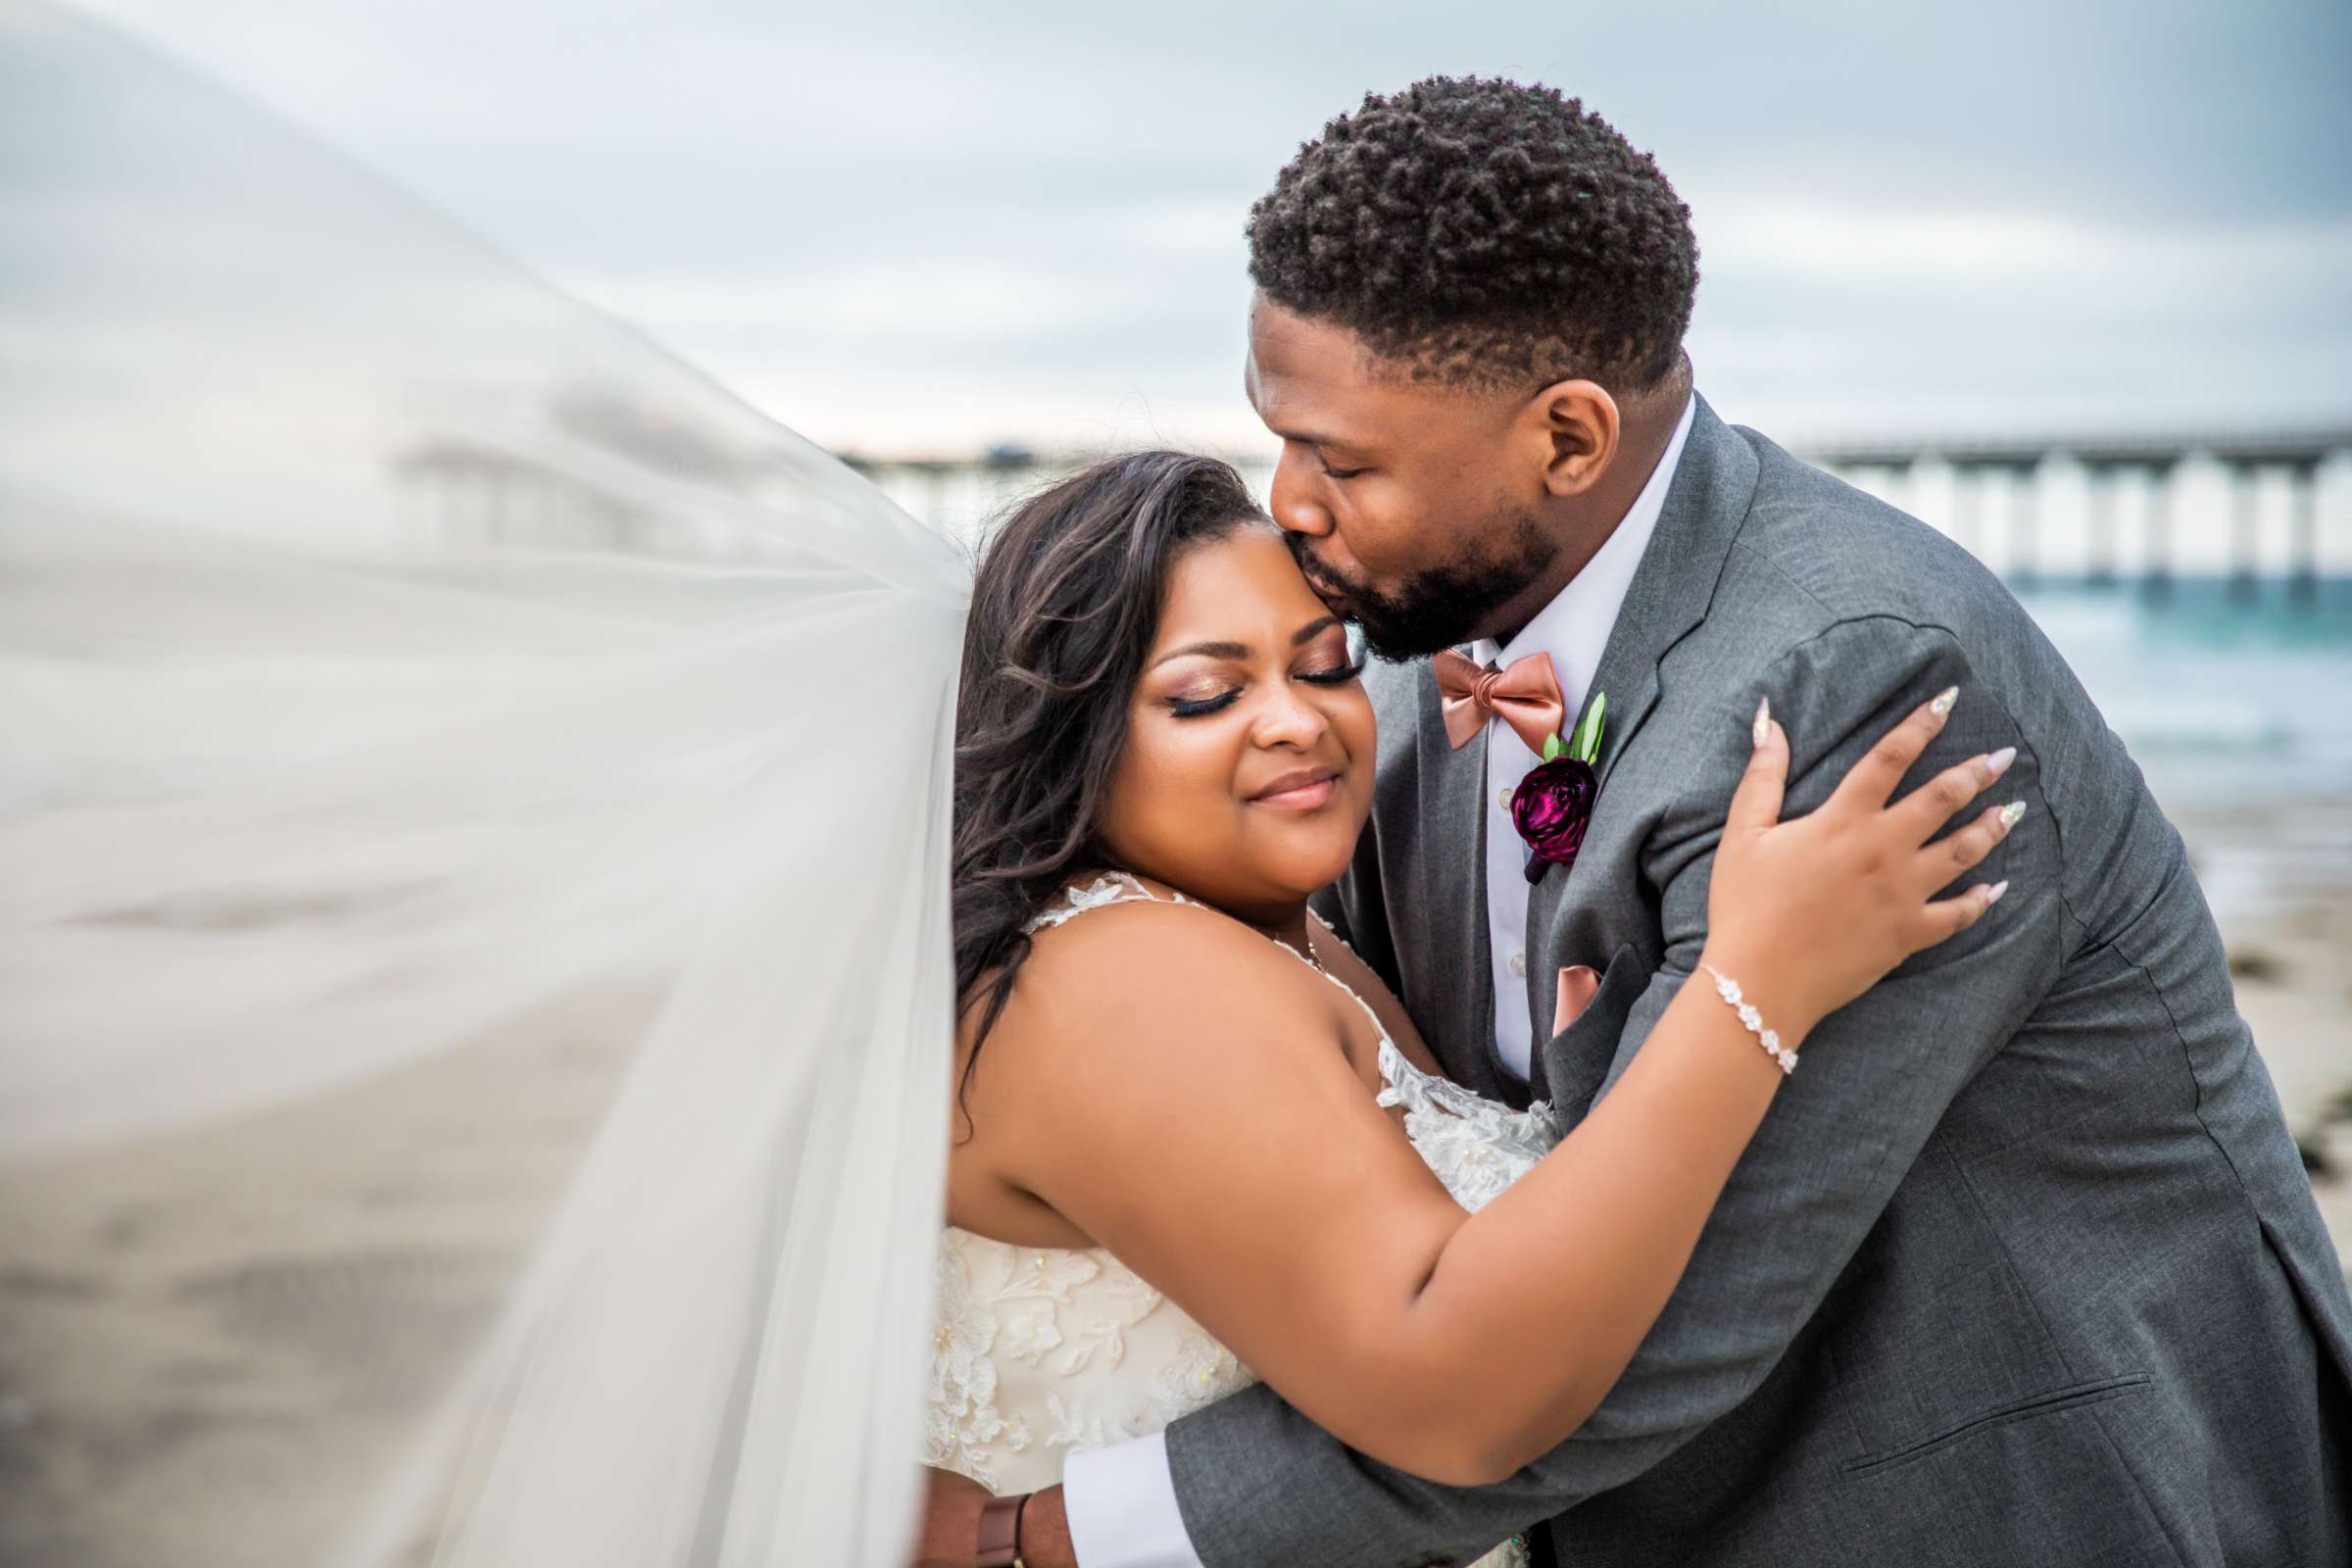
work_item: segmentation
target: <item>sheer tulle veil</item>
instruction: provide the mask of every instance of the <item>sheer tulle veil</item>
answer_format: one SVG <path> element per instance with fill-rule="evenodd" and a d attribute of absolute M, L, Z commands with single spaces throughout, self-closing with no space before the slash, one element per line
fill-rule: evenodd
<path fill-rule="evenodd" d="M 623 1565 L 896 1562 L 911 1504 L 947 1131 L 952 968 L 946 908 L 952 709 L 969 560 L 847 469 L 607 318 L 565 300 L 266 115 L 97 24 L 15 0 L 0 4 L 0 1512 L 22 1560 Z"/>

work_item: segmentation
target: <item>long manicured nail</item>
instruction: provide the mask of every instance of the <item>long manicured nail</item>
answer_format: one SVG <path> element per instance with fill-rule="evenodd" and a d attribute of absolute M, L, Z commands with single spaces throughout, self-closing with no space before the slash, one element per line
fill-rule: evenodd
<path fill-rule="evenodd" d="M 2008 890 L 2010 883 L 2006 880 L 1988 886 L 1984 894 L 1984 905 L 1988 907 L 2000 901 Z"/>
<path fill-rule="evenodd" d="M 2012 802 L 2000 808 L 1999 819 L 2004 833 L 2015 826 L 2028 809 L 2027 803 L 2021 800 Z"/>
<path fill-rule="evenodd" d="M 1985 756 L 1984 760 L 1988 782 L 2001 776 L 2015 760 L 2017 750 L 2013 747 L 2006 747 Z"/>
<path fill-rule="evenodd" d="M 1931 713 L 1939 719 L 1946 717 L 1954 708 L 1959 694 L 1959 688 L 1954 686 L 1946 689 L 1936 697 L 1929 706 Z"/>
<path fill-rule="evenodd" d="M 1765 746 L 1769 735 L 1770 718 L 1769 698 L 1760 701 L 1751 725 L 1751 736 L 1753 747 L 1759 751 Z"/>

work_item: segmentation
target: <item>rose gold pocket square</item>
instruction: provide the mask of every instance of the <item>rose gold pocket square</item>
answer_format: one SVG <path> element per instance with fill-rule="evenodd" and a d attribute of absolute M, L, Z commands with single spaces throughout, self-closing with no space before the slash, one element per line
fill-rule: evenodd
<path fill-rule="evenodd" d="M 1579 1018 L 1595 994 L 1600 984 L 1600 975 L 1593 967 L 1583 965 L 1561 967 L 1558 971 L 1553 1035 L 1565 1030 Z"/>

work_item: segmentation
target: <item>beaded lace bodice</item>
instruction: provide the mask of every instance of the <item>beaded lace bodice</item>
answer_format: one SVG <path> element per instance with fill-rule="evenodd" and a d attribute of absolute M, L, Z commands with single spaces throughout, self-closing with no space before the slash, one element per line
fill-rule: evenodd
<path fill-rule="evenodd" d="M 938 1303 L 926 1440 L 926 1463 L 962 1472 L 999 1493 L 1038 1490 L 1058 1482 L 1066 1454 L 1160 1430 L 1177 1419 L 1257 1380 L 1231 1352 L 1106 1250 L 1016 1248 L 948 1226 L 937 1255 Z M 1456 1201 L 1475 1212 L 1556 1145 L 1559 1132 L 1544 1104 L 1520 1113 L 1418 1069 L 1395 1045 L 1368 1003 L 1310 958 L 1300 957 L 1360 1005 L 1378 1033 L 1379 1104 L 1402 1107 L 1405 1134 Z M 1032 933 L 1106 906 L 1145 901 L 1196 904 L 1180 895 L 1155 895 L 1132 877 L 1115 876 L 1066 891 L 1065 900 L 1030 923 Z M 1522 1560 L 1507 1546 L 1480 1562 L 1493 1568 Z"/>

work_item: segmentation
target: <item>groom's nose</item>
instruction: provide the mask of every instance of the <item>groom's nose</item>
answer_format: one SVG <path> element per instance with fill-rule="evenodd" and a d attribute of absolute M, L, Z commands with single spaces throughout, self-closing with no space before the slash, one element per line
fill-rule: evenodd
<path fill-rule="evenodd" d="M 1287 531 L 1318 538 L 1330 534 L 1334 518 L 1319 498 L 1313 469 L 1315 460 L 1287 446 L 1277 464 L 1269 491 L 1270 512 L 1277 524 Z"/>

